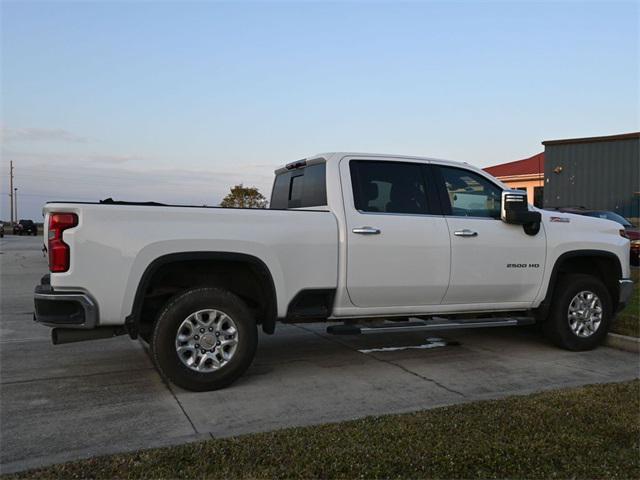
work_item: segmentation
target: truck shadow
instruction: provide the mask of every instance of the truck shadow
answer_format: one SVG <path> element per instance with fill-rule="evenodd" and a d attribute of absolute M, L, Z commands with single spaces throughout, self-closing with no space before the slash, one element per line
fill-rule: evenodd
<path fill-rule="evenodd" d="M 275 335 L 261 335 L 256 358 L 245 376 L 261 376 L 290 364 L 305 364 L 329 368 L 352 367 L 369 363 L 371 358 L 381 361 L 421 360 L 438 363 L 451 359 L 471 362 L 480 354 L 502 357 L 506 355 L 526 356 L 531 354 L 532 359 L 570 353 L 556 348 L 544 337 L 537 326 L 494 328 L 466 330 L 422 332 L 385 333 L 368 335 L 331 335 L 326 333 L 326 324 L 306 324 L 302 325 L 278 325 Z"/>

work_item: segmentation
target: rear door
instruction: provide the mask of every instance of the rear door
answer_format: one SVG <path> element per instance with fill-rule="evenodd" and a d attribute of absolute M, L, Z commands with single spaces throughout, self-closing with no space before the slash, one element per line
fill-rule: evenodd
<path fill-rule="evenodd" d="M 347 290 L 352 303 L 359 307 L 375 307 L 437 305 L 442 301 L 449 283 L 450 240 L 446 222 L 439 210 L 439 202 L 436 190 L 429 176 L 429 168 L 426 164 L 401 161 L 347 159 L 342 160 L 340 165 L 347 226 Z"/>
<path fill-rule="evenodd" d="M 440 193 L 451 240 L 451 281 L 443 304 L 463 304 L 532 302 L 536 296 L 542 281 L 546 252 L 546 238 L 543 226 L 534 236 L 526 234 L 522 226 L 507 224 L 500 220 L 501 195 L 502 189 L 487 178 L 476 172 L 462 168 L 446 166 L 434 166 L 434 173 L 439 174 Z"/>

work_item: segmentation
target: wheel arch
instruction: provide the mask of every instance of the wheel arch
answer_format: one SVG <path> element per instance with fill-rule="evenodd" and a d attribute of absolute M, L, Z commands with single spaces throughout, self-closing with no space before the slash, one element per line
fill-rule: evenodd
<path fill-rule="evenodd" d="M 583 273 L 597 276 L 603 281 L 610 294 L 613 305 L 614 312 L 617 308 L 618 296 L 618 281 L 621 277 L 622 273 L 622 268 L 619 257 L 611 251 L 586 249 L 584 250 L 576 250 L 563 253 L 555 261 L 549 280 L 545 296 L 537 310 L 538 318 L 542 320 L 546 318 L 550 307 L 559 278 L 563 273 Z"/>
<path fill-rule="evenodd" d="M 267 265 L 258 257 L 248 254 L 233 252 L 190 251 L 166 254 L 156 258 L 147 265 L 137 285 L 130 314 L 125 318 L 125 325 L 130 336 L 136 339 L 140 331 L 143 308 L 154 279 L 165 270 L 192 263 L 207 265 L 241 265 L 247 268 L 256 275 L 257 282 L 262 292 L 264 303 L 261 307 L 261 317 L 259 321 L 264 332 L 270 334 L 274 332 L 277 315 L 277 296 L 276 289 L 272 274 Z"/>

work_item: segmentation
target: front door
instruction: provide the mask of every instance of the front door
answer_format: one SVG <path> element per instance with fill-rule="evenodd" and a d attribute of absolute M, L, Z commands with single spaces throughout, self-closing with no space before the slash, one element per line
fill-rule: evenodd
<path fill-rule="evenodd" d="M 450 240 L 446 221 L 435 206 L 438 202 L 437 193 L 427 177 L 428 171 L 425 164 L 400 161 L 344 159 L 340 164 L 347 226 L 347 290 L 352 303 L 359 307 L 376 307 L 438 305 L 442 301 L 449 283 Z"/>
<path fill-rule="evenodd" d="M 451 280 L 443 304 L 491 304 L 532 302 L 538 293 L 544 271 L 546 248 L 546 239 L 543 226 L 535 236 L 526 234 L 522 226 L 507 224 L 500 220 L 500 206 L 502 189 L 487 178 L 475 172 L 459 167 L 439 166 L 441 188 L 441 199 L 447 214 L 446 219 L 448 225 L 451 243 Z"/>

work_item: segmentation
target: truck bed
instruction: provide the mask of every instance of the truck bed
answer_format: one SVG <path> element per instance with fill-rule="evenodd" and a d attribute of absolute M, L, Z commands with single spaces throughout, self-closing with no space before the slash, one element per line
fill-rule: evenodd
<path fill-rule="evenodd" d="M 131 312 L 135 291 L 145 270 L 155 259 L 178 252 L 216 251 L 252 255 L 266 264 L 276 284 L 282 287 L 278 291 L 277 306 L 279 318 L 285 316 L 288 304 L 301 287 L 324 289 L 336 288 L 338 264 L 338 228 L 335 216 L 330 211 L 306 210 L 233 209 L 213 207 L 172 206 L 159 204 L 54 202 L 45 206 L 45 215 L 51 212 L 72 212 L 78 215 L 79 225 L 64 232 L 64 241 L 70 246 L 71 254 L 69 271 L 51 275 L 51 286 L 57 290 L 89 292 L 98 305 L 101 325 L 120 325 Z"/>

